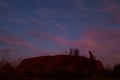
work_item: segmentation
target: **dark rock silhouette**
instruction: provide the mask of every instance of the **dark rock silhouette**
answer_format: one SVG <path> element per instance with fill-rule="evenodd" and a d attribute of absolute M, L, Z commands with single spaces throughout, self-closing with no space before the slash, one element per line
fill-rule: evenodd
<path fill-rule="evenodd" d="M 120 63 L 116 65 L 115 64 L 114 69 L 116 76 L 120 77 Z"/>
<path fill-rule="evenodd" d="M 79 52 L 79 51 L 76 50 L 75 55 L 77 56 L 66 55 L 62 55 L 48 56 L 44 56 L 32 58 L 24 59 L 19 65 L 16 70 L 19 75 L 19 76 L 24 77 L 47 77 L 45 76 L 50 77 L 59 77 L 60 80 L 60 77 L 72 77 L 70 78 L 75 77 L 73 78 L 78 77 L 90 77 L 92 75 L 97 74 L 102 71 L 104 70 L 103 64 L 98 60 L 95 60 L 93 56 L 92 52 L 89 52 L 90 56 L 90 58 L 88 58 L 84 56 L 78 56 Z"/>

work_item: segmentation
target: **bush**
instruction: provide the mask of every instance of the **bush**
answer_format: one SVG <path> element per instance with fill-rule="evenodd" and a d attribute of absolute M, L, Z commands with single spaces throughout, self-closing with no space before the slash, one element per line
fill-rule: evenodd
<path fill-rule="evenodd" d="M 0 70 L 0 79 L 3 80 L 16 80 L 17 76 L 15 70 L 10 63 L 6 62 L 7 63 L 2 64 Z"/>
<path fill-rule="evenodd" d="M 8 49 L 6 49 L 8 50 L 4 49 L 1 51 L 0 52 L 3 52 L 1 53 L 2 55 L 2 60 L 0 62 L 0 80 L 18 80 L 18 78 L 16 74 L 16 72 L 14 68 L 11 63 L 10 63 L 8 58 L 9 56 L 8 57 L 9 52 Z"/>
<path fill-rule="evenodd" d="M 114 70 L 117 76 L 120 77 L 120 63 L 114 66 Z"/>

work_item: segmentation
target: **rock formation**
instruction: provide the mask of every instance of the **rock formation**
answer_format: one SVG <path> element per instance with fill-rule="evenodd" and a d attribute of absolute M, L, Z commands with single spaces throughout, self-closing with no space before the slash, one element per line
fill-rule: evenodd
<path fill-rule="evenodd" d="M 24 59 L 19 65 L 16 70 L 17 70 L 18 74 L 22 77 L 27 76 L 35 76 L 39 77 L 44 76 L 50 77 L 51 76 L 58 76 L 56 75 L 63 76 L 74 76 L 85 77 L 90 76 L 96 74 L 100 72 L 104 69 L 103 64 L 98 60 L 94 59 L 92 52 L 89 52 L 90 56 L 90 58 L 88 58 L 84 56 L 77 56 L 77 57 L 73 55 L 62 55 L 48 56 L 44 56 L 32 58 Z"/>

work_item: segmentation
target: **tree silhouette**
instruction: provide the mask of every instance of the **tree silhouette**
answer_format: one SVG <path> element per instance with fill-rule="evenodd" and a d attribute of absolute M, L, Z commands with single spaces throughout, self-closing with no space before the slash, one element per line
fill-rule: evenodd
<path fill-rule="evenodd" d="M 69 53 L 70 55 L 74 55 L 73 54 L 74 49 L 72 48 L 70 48 Z"/>
<path fill-rule="evenodd" d="M 74 52 L 75 56 L 79 56 L 80 51 L 78 50 L 80 49 L 75 49 Z"/>
<path fill-rule="evenodd" d="M 90 56 L 90 71 L 92 76 L 95 72 L 96 71 L 95 66 L 96 66 L 95 61 L 95 57 L 94 57 L 92 52 L 90 51 L 88 51 L 88 52 Z"/>
<path fill-rule="evenodd" d="M 117 76 L 120 76 L 120 63 L 114 66 L 114 70 Z"/>

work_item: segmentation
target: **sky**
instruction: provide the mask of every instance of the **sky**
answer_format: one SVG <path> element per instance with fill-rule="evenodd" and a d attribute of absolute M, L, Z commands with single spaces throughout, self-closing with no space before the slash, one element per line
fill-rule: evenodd
<path fill-rule="evenodd" d="M 101 60 L 106 66 L 111 66 L 115 64 L 120 63 L 120 0 L 0 0 L 0 51 L 7 49 L 9 49 L 10 57 L 12 59 L 25 58 L 29 57 L 42 56 L 51 55 L 64 54 L 68 54 L 67 51 L 71 48 L 79 48 L 80 50 L 80 55 L 88 56 L 88 50 L 91 50 L 96 58 L 97 59 Z M 1 55 L 3 54 L 1 51 Z"/>

